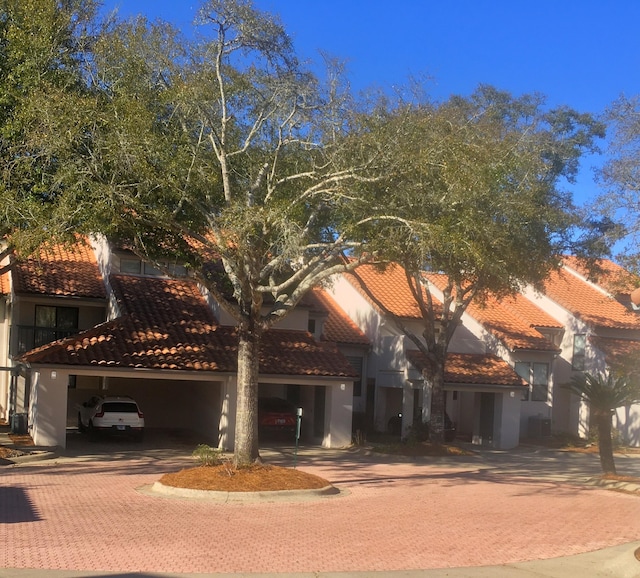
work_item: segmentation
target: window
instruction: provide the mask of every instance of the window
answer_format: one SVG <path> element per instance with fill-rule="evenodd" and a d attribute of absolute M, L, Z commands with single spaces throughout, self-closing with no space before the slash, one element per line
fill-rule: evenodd
<path fill-rule="evenodd" d="M 549 371 L 548 364 L 544 363 L 533 363 L 533 376 L 532 401 L 548 401 L 548 375 Z"/>
<path fill-rule="evenodd" d="M 516 362 L 515 366 L 515 370 L 517 374 L 529 384 L 530 382 L 530 364 L 527 362 Z M 522 397 L 522 401 L 528 401 L 530 396 L 529 387 L 523 394 Z"/>
<path fill-rule="evenodd" d="M 522 401 L 542 401 L 546 402 L 548 398 L 549 366 L 547 363 L 516 362 L 515 367 L 516 373 L 532 386 L 523 394 Z"/>
<path fill-rule="evenodd" d="M 585 367 L 586 341 L 586 334 L 574 334 L 573 346 L 572 369 L 579 371 L 584 371 Z"/>
<path fill-rule="evenodd" d="M 134 254 L 128 252 L 119 254 L 120 272 L 124 274 L 128 274 L 152 276 L 156 277 L 165 275 L 165 270 L 170 275 L 178 277 L 186 277 L 188 272 L 186 266 L 181 264 L 171 263 L 165 260 L 158 261 L 158 266 L 142 260 Z"/>
<path fill-rule="evenodd" d="M 78 308 L 70 307 L 64 307 L 46 306 L 36 305 L 35 310 L 34 347 L 38 347 L 45 344 L 70 335 L 77 332 L 78 328 Z"/>
<path fill-rule="evenodd" d="M 137 274 L 141 274 L 141 263 L 140 259 L 134 258 L 120 258 L 120 273 Z"/>
<path fill-rule="evenodd" d="M 144 274 L 150 276 L 162 276 L 163 274 L 161 270 L 153 265 L 145 262 L 144 265 Z"/>
<path fill-rule="evenodd" d="M 362 396 L 362 379 L 363 357 L 351 357 L 347 356 L 347 360 L 353 368 L 358 375 L 357 379 L 353 382 L 353 396 L 358 397 Z"/>

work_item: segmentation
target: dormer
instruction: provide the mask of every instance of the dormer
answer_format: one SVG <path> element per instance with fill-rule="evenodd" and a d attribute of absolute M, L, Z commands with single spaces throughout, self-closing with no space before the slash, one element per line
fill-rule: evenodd
<path fill-rule="evenodd" d="M 114 272 L 118 272 L 122 274 L 161 277 L 166 277 L 164 270 L 166 270 L 177 277 L 183 277 L 187 276 L 187 270 L 185 266 L 166 261 L 160 262 L 161 268 L 143 260 L 131 251 L 120 249 L 113 251 L 113 266 Z"/>

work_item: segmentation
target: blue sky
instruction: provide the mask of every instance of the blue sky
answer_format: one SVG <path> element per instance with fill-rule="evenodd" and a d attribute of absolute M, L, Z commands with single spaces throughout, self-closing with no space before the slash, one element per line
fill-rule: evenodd
<path fill-rule="evenodd" d="M 345 60 L 353 88 L 362 89 L 374 85 L 385 87 L 403 84 L 410 75 L 430 76 L 428 92 L 438 99 L 445 99 L 451 94 L 470 94 L 479 83 L 487 83 L 516 94 L 538 92 L 546 95 L 549 106 L 565 104 L 584 112 L 601 113 L 621 94 L 640 95 L 640 1 L 628 0 L 392 0 L 254 0 L 256 7 L 279 15 L 300 56 L 318 60 L 318 49 Z M 105 0 L 105 8 L 118 7 L 122 17 L 139 13 L 168 20 L 184 30 L 189 27 L 199 2 L 187 0 Z M 592 167 L 602 162 L 601 156 L 585 159 L 577 185 L 570 187 L 579 205 L 593 198 L 599 190 L 593 181 Z"/>

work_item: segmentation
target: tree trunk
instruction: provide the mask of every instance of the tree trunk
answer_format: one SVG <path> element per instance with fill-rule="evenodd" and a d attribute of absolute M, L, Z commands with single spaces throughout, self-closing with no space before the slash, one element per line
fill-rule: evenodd
<path fill-rule="evenodd" d="M 430 441 L 435 444 L 440 444 L 444 443 L 444 421 L 445 403 L 444 380 L 444 361 L 437 361 L 429 371 L 428 379 L 431 384 L 431 404 L 429 434 Z"/>
<path fill-rule="evenodd" d="M 601 467 L 604 474 L 616 474 L 613 452 L 612 435 L 612 414 L 609 412 L 598 412 L 594 417 L 598 433 L 598 444 Z"/>
<path fill-rule="evenodd" d="M 234 452 L 234 463 L 237 467 L 248 466 L 260 460 L 258 441 L 258 392 L 260 331 L 239 327 L 237 388 L 237 405 Z"/>

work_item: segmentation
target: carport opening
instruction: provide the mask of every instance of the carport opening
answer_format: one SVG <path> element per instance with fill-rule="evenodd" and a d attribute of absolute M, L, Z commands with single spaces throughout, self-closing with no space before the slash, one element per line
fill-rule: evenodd
<path fill-rule="evenodd" d="M 129 397 L 135 400 L 144 415 L 145 425 L 145 446 L 154 443 L 178 443 L 191 444 L 193 448 L 202 443 L 217 447 L 220 441 L 222 416 L 222 386 L 221 382 L 162 379 L 143 379 L 88 376 L 70 376 L 67 400 L 67 443 L 73 437 L 79 436 L 78 421 L 81 405 L 92 397 Z"/>

